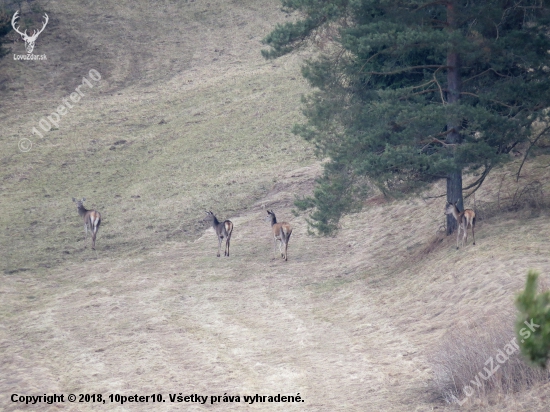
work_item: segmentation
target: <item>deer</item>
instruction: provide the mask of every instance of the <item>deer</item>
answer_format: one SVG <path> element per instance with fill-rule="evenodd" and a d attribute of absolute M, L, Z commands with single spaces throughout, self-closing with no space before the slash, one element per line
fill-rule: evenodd
<path fill-rule="evenodd" d="M 206 217 L 202 220 L 209 221 L 212 225 L 218 238 L 219 247 L 218 248 L 217 257 L 220 257 L 221 247 L 222 242 L 224 238 L 226 239 L 224 251 L 224 256 L 230 257 L 229 256 L 230 241 L 233 229 L 233 224 L 230 220 L 226 220 L 222 222 L 219 222 L 215 215 L 210 211 L 206 211 Z"/>
<path fill-rule="evenodd" d="M 44 18 L 45 20 L 41 29 L 32 31 L 32 35 L 28 35 L 26 29 L 24 33 L 20 31 L 18 26 L 16 26 L 16 22 L 19 17 L 19 10 L 14 13 L 11 21 L 13 29 L 19 34 L 20 34 L 25 42 L 25 47 L 28 54 L 32 53 L 34 48 L 36 39 L 37 39 L 39 34 L 44 30 L 49 20 L 48 14 L 44 13 Z"/>
<path fill-rule="evenodd" d="M 460 230 L 462 229 L 463 233 L 462 242 L 462 248 L 467 242 L 467 232 L 469 226 L 472 230 L 473 241 L 473 245 L 475 245 L 475 234 L 474 232 L 476 217 L 474 210 L 470 209 L 466 209 L 462 212 L 459 212 L 457 205 L 458 201 L 453 204 L 447 203 L 445 210 L 445 215 L 453 215 L 453 216 L 457 222 L 457 251 L 459 248 L 459 244 Z"/>
<path fill-rule="evenodd" d="M 83 206 L 83 202 L 87 199 L 82 197 L 82 200 L 78 200 L 72 197 L 72 201 L 76 204 L 79 215 L 83 218 L 84 222 L 85 234 L 86 232 L 85 241 L 87 238 L 89 228 L 92 234 L 92 249 L 95 250 L 95 243 L 98 230 L 101 223 L 101 216 L 99 212 L 95 210 L 88 210 Z"/>
<path fill-rule="evenodd" d="M 267 210 L 267 215 L 265 220 L 270 222 L 274 239 L 274 249 L 276 253 L 277 241 L 280 242 L 279 246 L 279 250 L 283 259 L 287 262 L 287 254 L 288 244 L 290 237 L 292 233 L 292 229 L 290 225 L 286 222 L 277 222 L 276 216 L 273 210 Z M 284 247 L 284 253 L 283 250 L 283 245 Z"/>

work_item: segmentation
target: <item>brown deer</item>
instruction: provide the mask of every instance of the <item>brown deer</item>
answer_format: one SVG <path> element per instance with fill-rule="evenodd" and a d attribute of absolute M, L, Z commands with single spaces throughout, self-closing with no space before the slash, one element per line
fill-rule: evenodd
<path fill-rule="evenodd" d="M 223 222 L 219 222 L 218 220 L 211 211 L 207 211 L 204 221 L 209 221 L 214 229 L 218 238 L 219 245 L 218 250 L 217 257 L 220 257 L 221 247 L 222 242 L 224 237 L 226 238 L 226 242 L 224 252 L 224 256 L 230 257 L 229 256 L 230 241 L 233 228 L 233 224 L 230 220 L 226 220 Z"/>
<path fill-rule="evenodd" d="M 473 241 L 473 245 L 475 245 L 475 234 L 474 232 L 476 217 L 474 210 L 470 209 L 466 209 L 462 212 L 459 212 L 457 205 L 458 201 L 453 204 L 447 203 L 445 210 L 445 215 L 453 215 L 453 216 L 457 222 L 457 249 L 459 249 L 458 243 L 459 243 L 460 232 L 461 228 L 463 232 L 462 243 L 462 248 L 467 242 L 467 231 L 470 226 L 472 230 Z"/>
<path fill-rule="evenodd" d="M 274 213 L 273 210 L 268 210 L 267 213 L 266 220 L 269 220 L 271 225 L 274 238 L 274 247 L 276 251 L 277 241 L 280 242 L 279 246 L 279 250 L 281 254 L 285 261 L 287 261 L 287 252 L 288 244 L 292 231 L 291 226 L 286 222 L 278 222 Z M 282 249 L 284 245 L 284 253 Z"/>
<path fill-rule="evenodd" d="M 100 213 L 95 210 L 88 210 L 83 206 L 83 202 L 87 199 L 83 197 L 81 201 L 74 198 L 72 200 L 76 203 L 78 214 L 83 218 L 86 236 L 85 239 L 87 239 L 88 229 L 90 229 L 92 236 L 92 249 L 96 250 L 95 249 L 95 243 L 98 230 L 101 223 L 101 217 Z"/>

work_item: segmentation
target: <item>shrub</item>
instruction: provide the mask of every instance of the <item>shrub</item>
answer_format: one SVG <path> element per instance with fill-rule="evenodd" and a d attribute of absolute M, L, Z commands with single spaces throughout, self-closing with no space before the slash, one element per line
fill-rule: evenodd
<path fill-rule="evenodd" d="M 526 389 L 539 382 L 547 381 L 550 377 L 549 372 L 531 366 L 525 362 L 521 356 L 513 324 L 514 315 L 511 310 L 488 318 L 481 322 L 472 324 L 468 326 L 455 328 L 444 337 L 441 343 L 436 349 L 432 359 L 432 369 L 434 373 L 433 387 L 436 397 L 448 403 L 462 403 L 469 399 L 476 397 L 486 401 L 493 396 L 504 395 Z"/>
<path fill-rule="evenodd" d="M 520 343 L 521 351 L 533 364 L 545 368 L 550 357 L 550 291 L 537 293 L 538 275 L 535 271 L 529 271 L 526 283 L 525 290 L 520 293 L 516 300 L 516 305 L 520 312 L 516 324 L 516 332 Z"/>

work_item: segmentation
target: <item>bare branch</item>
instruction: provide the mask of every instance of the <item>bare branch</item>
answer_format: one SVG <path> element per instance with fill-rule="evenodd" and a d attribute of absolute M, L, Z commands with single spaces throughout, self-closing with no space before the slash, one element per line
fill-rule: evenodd
<path fill-rule="evenodd" d="M 460 92 L 460 95 L 467 95 L 472 96 L 478 98 L 479 98 L 479 96 L 473 93 L 469 92 Z"/>
<path fill-rule="evenodd" d="M 412 89 L 415 89 L 430 85 L 432 82 L 433 84 L 433 80 L 430 80 L 430 81 L 421 85 L 417 86 L 413 86 Z"/>
<path fill-rule="evenodd" d="M 396 49 L 396 47 L 391 47 L 384 50 L 378 52 L 373 55 L 366 60 L 359 70 L 360 73 L 366 65 L 375 58 L 382 54 L 385 54 L 390 53 Z"/>
<path fill-rule="evenodd" d="M 442 65 L 421 65 L 419 66 L 413 66 L 400 69 L 394 71 L 386 72 L 366 72 L 366 74 L 381 75 L 391 75 L 401 73 L 407 71 L 419 69 L 432 68 L 443 69 L 450 68 L 450 66 Z"/>
<path fill-rule="evenodd" d="M 439 83 L 436 78 L 436 70 L 433 75 L 434 82 L 437 84 L 440 94 L 441 101 L 444 106 L 446 103 L 444 99 L 444 97 L 441 85 Z"/>
<path fill-rule="evenodd" d="M 428 196 L 421 198 L 424 200 L 429 199 L 433 199 L 440 198 L 446 196 L 446 193 L 442 193 L 444 194 L 433 196 Z"/>
<path fill-rule="evenodd" d="M 452 132 L 452 129 L 444 132 L 442 132 L 436 135 L 437 137 L 432 136 L 428 136 L 431 140 L 426 143 L 420 150 L 421 154 L 430 144 L 434 143 L 438 143 L 444 146 L 445 147 L 449 147 L 458 146 L 458 144 L 456 143 L 446 143 L 436 138 L 438 137 L 445 136 Z M 421 142 L 419 143 L 423 143 L 425 142 Z"/>
<path fill-rule="evenodd" d="M 507 104 L 494 99 L 487 99 L 490 101 L 498 104 L 511 109 L 518 107 L 519 106 L 511 106 Z M 472 96 L 478 98 L 480 98 L 480 96 L 476 94 L 469 92 L 462 92 L 459 94 L 463 95 L 467 95 Z M 445 91 L 447 90 L 445 89 L 444 89 Z"/>
<path fill-rule="evenodd" d="M 467 186 L 462 188 L 463 191 L 470 189 L 475 186 L 479 186 L 466 196 L 467 197 L 473 194 L 481 185 L 493 167 L 493 165 L 485 165 L 485 166 L 484 170 L 482 174 L 476 181 L 471 184 Z"/>
<path fill-rule="evenodd" d="M 438 91 L 438 89 L 427 89 L 420 92 L 418 92 L 404 96 L 400 97 L 399 100 L 406 100 L 407 98 L 415 96 L 424 94 Z M 430 81 L 433 82 L 433 81 L 434 80 Z"/>
<path fill-rule="evenodd" d="M 536 138 L 532 141 L 530 141 L 530 145 L 526 151 L 524 157 L 516 175 L 516 181 L 518 181 L 520 176 L 521 171 L 523 166 L 532 147 L 536 144 L 540 137 L 542 137 L 546 132 L 550 130 L 550 126 L 547 126 L 543 131 L 538 134 Z"/>
<path fill-rule="evenodd" d="M 418 7 L 413 11 L 418 11 L 423 9 L 434 5 L 447 5 L 452 4 L 448 1 L 443 0 L 440 0 L 436 1 L 430 2 Z"/>
<path fill-rule="evenodd" d="M 491 68 L 482 72 L 467 79 L 462 82 L 462 84 L 463 84 L 475 78 L 483 75 L 491 71 L 498 75 L 498 76 L 507 78 L 511 76 L 504 75 Z"/>
<path fill-rule="evenodd" d="M 444 106 L 446 103 L 444 99 L 444 97 L 441 85 L 440 85 L 436 78 L 437 72 L 442 68 L 438 68 L 433 74 L 433 80 L 436 84 L 438 87 L 440 94 L 441 101 Z"/>

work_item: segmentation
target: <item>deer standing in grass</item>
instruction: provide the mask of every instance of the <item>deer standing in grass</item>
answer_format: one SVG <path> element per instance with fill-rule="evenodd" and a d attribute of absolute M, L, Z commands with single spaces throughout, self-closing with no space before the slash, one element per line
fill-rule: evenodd
<path fill-rule="evenodd" d="M 287 261 L 287 252 L 288 244 L 292 231 L 291 226 L 286 222 L 278 222 L 274 213 L 273 210 L 268 210 L 267 213 L 266 220 L 270 221 L 275 242 L 274 246 L 276 251 L 277 241 L 280 242 L 279 246 L 279 250 L 281 254 L 285 261 Z M 284 253 L 282 249 L 284 245 Z"/>
<path fill-rule="evenodd" d="M 76 204 L 79 215 L 83 218 L 84 222 L 85 232 L 86 233 L 85 240 L 87 239 L 88 229 L 90 229 L 92 236 L 92 249 L 96 250 L 95 249 L 95 243 L 97 234 L 101 221 L 101 217 L 100 213 L 95 210 L 88 210 L 83 206 L 83 202 L 87 199 L 83 197 L 81 201 L 74 198 L 72 199 Z"/>
<path fill-rule="evenodd" d="M 220 257 L 221 247 L 222 242 L 225 236 L 226 241 L 224 252 L 224 256 L 229 256 L 230 241 L 233 228 L 233 224 L 230 220 L 226 220 L 223 222 L 219 222 L 212 212 L 213 211 L 207 211 L 204 221 L 210 221 L 214 229 L 218 238 L 219 245 L 218 250 L 217 257 Z"/>
<path fill-rule="evenodd" d="M 462 243 L 462 248 L 467 242 L 467 231 L 470 226 L 472 230 L 473 241 L 473 245 L 475 245 L 475 235 L 474 231 L 476 218 L 474 210 L 470 209 L 466 209 L 462 212 L 459 212 L 457 205 L 458 201 L 453 204 L 447 203 L 445 210 L 445 214 L 448 215 L 452 214 L 457 222 L 457 249 L 459 249 L 459 240 L 461 228 L 463 232 Z"/>

